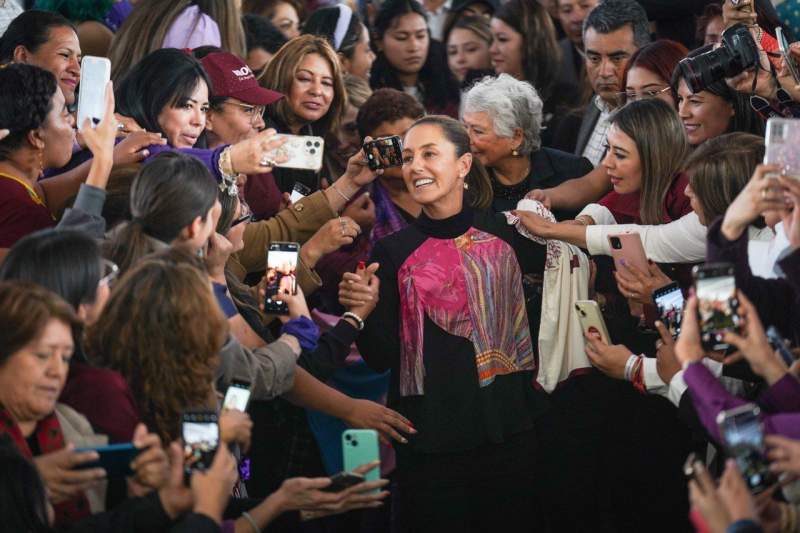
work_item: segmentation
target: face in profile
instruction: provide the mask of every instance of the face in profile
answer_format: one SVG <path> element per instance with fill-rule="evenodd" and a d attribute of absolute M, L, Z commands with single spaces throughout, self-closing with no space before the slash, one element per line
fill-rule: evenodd
<path fill-rule="evenodd" d="M 613 123 L 607 134 L 608 149 L 602 164 L 606 169 L 615 192 L 619 194 L 627 194 L 640 191 L 642 181 L 641 162 L 639 153 L 634 140 L 622 131 Z"/>

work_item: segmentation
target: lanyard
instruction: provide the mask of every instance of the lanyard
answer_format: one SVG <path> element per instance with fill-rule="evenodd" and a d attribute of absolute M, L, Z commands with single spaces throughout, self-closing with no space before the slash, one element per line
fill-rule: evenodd
<path fill-rule="evenodd" d="M 40 205 L 46 207 L 46 204 L 36 191 L 28 184 L 21 179 L 15 176 L 8 174 L 0 172 L 0 177 L 4 178 L 9 179 L 18 183 L 24 187 L 27 191 L 29 195 L 32 200 L 36 205 Z"/>

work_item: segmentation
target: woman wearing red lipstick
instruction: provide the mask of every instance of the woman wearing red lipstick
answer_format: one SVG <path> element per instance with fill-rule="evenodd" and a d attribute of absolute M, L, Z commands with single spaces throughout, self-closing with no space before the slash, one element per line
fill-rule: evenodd
<path fill-rule="evenodd" d="M 387 0 L 381 6 L 374 23 L 374 42 L 378 52 L 372 67 L 370 81 L 373 89 L 392 88 L 411 94 L 423 105 L 429 114 L 443 114 L 457 118 L 459 99 L 459 84 L 448 68 L 442 43 L 432 39 L 427 25 L 425 11 L 416 0 Z"/>
<path fill-rule="evenodd" d="M 0 63 L 24 63 L 34 65 L 49 71 L 54 75 L 63 93 L 67 106 L 73 105 L 76 100 L 76 88 L 80 80 L 80 72 L 81 48 L 74 26 L 65 18 L 59 14 L 45 11 L 31 10 L 23 13 L 13 20 L 0 41 Z"/>

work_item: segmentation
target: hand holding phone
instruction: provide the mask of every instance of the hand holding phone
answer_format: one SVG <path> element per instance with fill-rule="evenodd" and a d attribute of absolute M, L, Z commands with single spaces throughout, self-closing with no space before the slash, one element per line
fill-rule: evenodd
<path fill-rule="evenodd" d="M 131 443 L 122 443 L 90 448 L 81 448 L 76 450 L 76 452 L 88 452 L 92 451 L 98 453 L 98 459 L 94 461 L 83 463 L 75 467 L 77 469 L 104 468 L 107 478 L 117 478 L 129 476 L 134 474 L 130 466 L 133 461 L 143 450 L 137 448 Z"/>
<path fill-rule="evenodd" d="M 369 168 L 374 171 L 380 169 L 384 169 L 402 166 L 403 162 L 402 157 L 402 142 L 399 136 L 391 136 L 377 139 L 366 142 L 363 146 L 363 150 L 366 155 Z"/>
<path fill-rule="evenodd" d="M 274 297 L 279 293 L 292 294 L 297 294 L 296 273 L 300 244 L 292 242 L 272 242 L 267 253 L 266 290 L 264 309 L 265 313 L 280 314 L 288 314 L 289 310 L 287 304 Z"/>
<path fill-rule="evenodd" d="M 316 136 L 303 136 L 284 134 L 278 134 L 275 138 L 285 139 L 284 143 L 279 147 L 264 153 L 262 160 L 265 165 L 274 167 L 318 171 L 322 168 L 322 163 L 324 151 L 324 139 Z"/>
<path fill-rule="evenodd" d="M 206 470 L 210 467 L 219 444 L 219 432 L 218 417 L 216 413 L 211 411 L 188 411 L 183 414 L 182 425 L 182 434 L 184 445 L 184 470 L 189 476 L 193 470 Z"/>
<path fill-rule="evenodd" d="M 665 326 L 673 338 L 677 338 L 680 332 L 680 325 L 682 321 L 685 302 L 683 294 L 677 283 L 674 282 L 653 291 L 653 296 L 659 315 L 659 319 Z"/>
<path fill-rule="evenodd" d="M 764 163 L 771 165 L 780 165 L 783 174 L 794 179 L 800 179 L 800 155 L 796 149 L 800 140 L 800 119 L 773 118 L 768 119 L 765 141 L 766 148 L 765 152 Z"/>
<path fill-rule="evenodd" d="M 734 275 L 734 267 L 729 263 L 716 263 L 694 267 L 695 289 L 698 301 L 698 312 L 700 327 L 701 342 L 707 350 L 724 350 L 728 348 L 728 344 L 723 341 L 724 333 L 728 331 L 738 332 L 740 321 L 738 313 L 738 301 L 736 297 L 736 287 Z"/>
<path fill-rule="evenodd" d="M 611 345 L 611 340 L 602 313 L 599 306 L 595 300 L 576 300 L 575 307 L 583 333 L 588 336 L 598 337 L 604 344 Z"/>
<path fill-rule="evenodd" d="M 89 56 L 84 56 L 81 62 L 81 77 L 78 96 L 77 127 L 82 128 L 87 119 L 93 128 L 101 122 L 105 115 L 106 103 L 106 88 L 110 78 L 111 63 L 109 59 L 101 57 Z"/>
<path fill-rule="evenodd" d="M 233 380 L 226 391 L 222 407 L 224 409 L 235 409 L 244 412 L 246 412 L 251 392 L 251 384 L 245 381 Z"/>
<path fill-rule="evenodd" d="M 344 471 L 351 472 L 361 466 L 380 460 L 378 437 L 376 430 L 356 430 L 350 429 L 344 431 L 342 435 L 342 443 L 344 458 Z M 373 468 L 363 477 L 367 481 L 378 481 L 380 476 L 379 468 Z M 380 489 L 374 489 L 368 493 L 377 493 Z"/>
<path fill-rule="evenodd" d="M 736 408 L 720 412 L 717 418 L 720 436 L 729 454 L 734 458 L 745 481 L 752 492 L 757 493 L 761 492 L 776 482 L 776 477 L 770 470 L 765 454 L 763 427 L 760 420 L 760 410 L 758 406 L 750 403 Z"/>
<path fill-rule="evenodd" d="M 331 477 L 331 484 L 321 490 L 325 492 L 339 492 L 363 482 L 366 481 L 365 477 L 355 473 L 342 471 Z"/>

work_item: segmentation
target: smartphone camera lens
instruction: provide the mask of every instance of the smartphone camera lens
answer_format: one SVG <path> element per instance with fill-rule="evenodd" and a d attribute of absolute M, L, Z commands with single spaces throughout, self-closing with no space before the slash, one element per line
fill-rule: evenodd
<path fill-rule="evenodd" d="M 316 153 L 316 149 L 312 148 L 311 147 L 309 151 L 311 155 L 312 153 L 312 155 Z"/>
<path fill-rule="evenodd" d="M 622 248 L 620 240 L 618 237 L 611 237 L 610 240 L 612 248 L 618 250 Z"/>
<path fill-rule="evenodd" d="M 307 148 L 308 147 L 312 146 L 312 142 L 311 141 L 307 141 L 306 144 Z"/>
<path fill-rule="evenodd" d="M 354 439 L 352 441 L 352 446 L 358 446 L 358 441 Z"/>
<path fill-rule="evenodd" d="M 314 147 L 317 147 L 317 149 L 320 145 L 320 143 L 318 142 L 314 142 Z"/>
<path fill-rule="evenodd" d="M 345 435 L 345 440 L 349 441 L 353 439 L 352 438 L 351 435 L 347 434 L 349 435 Z"/>

